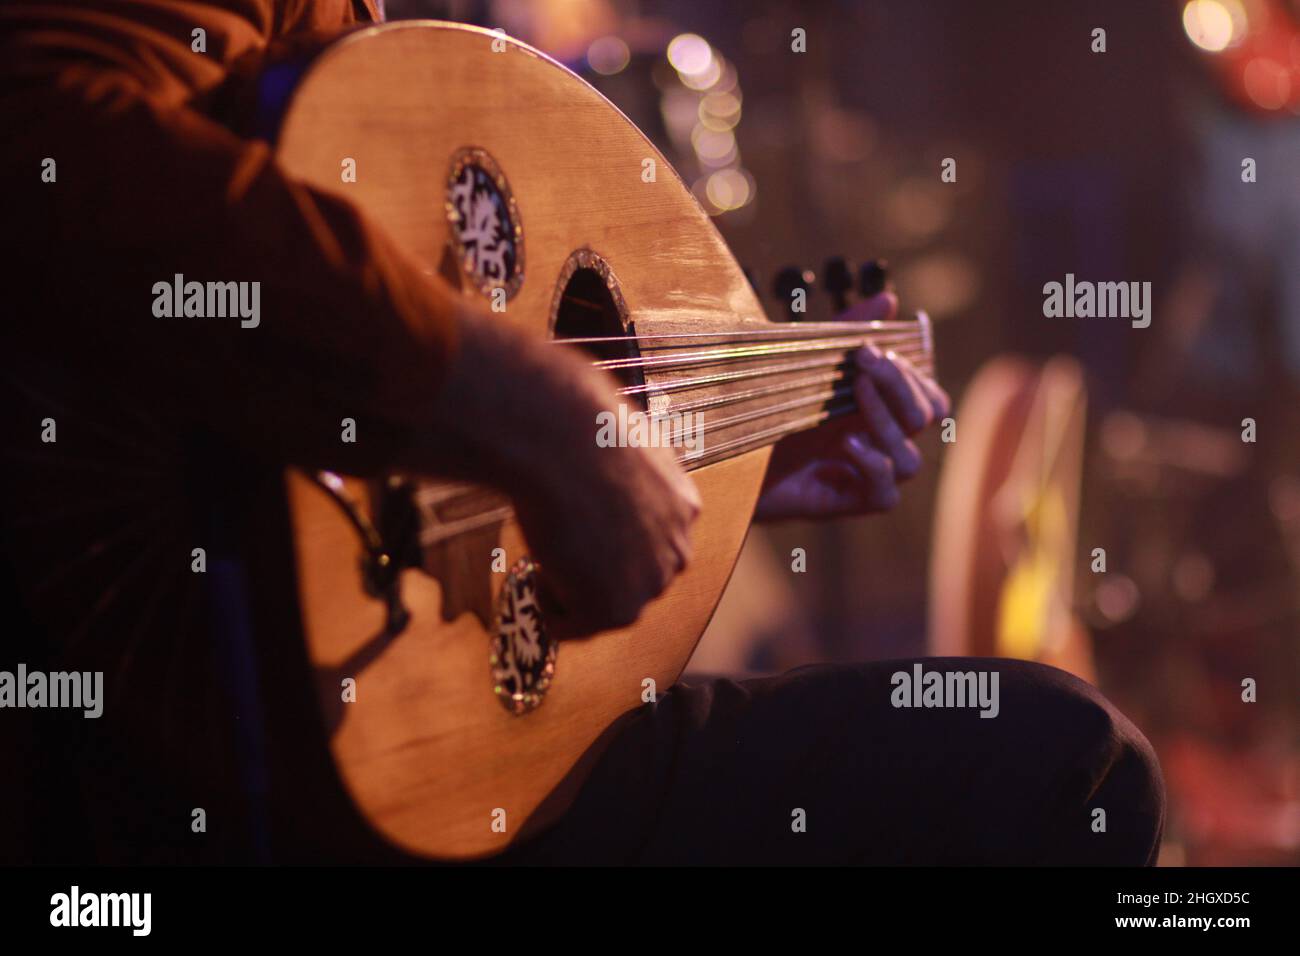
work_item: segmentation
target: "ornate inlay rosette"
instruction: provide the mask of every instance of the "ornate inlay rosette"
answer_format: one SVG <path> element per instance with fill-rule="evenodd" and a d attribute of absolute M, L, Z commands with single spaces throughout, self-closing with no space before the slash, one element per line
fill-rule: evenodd
<path fill-rule="evenodd" d="M 540 705 L 554 675 L 557 646 L 547 633 L 546 621 L 539 601 L 536 564 L 524 557 L 512 567 L 498 597 L 496 617 L 494 621 L 490 661 L 494 692 L 505 706 L 518 716 Z"/>
<path fill-rule="evenodd" d="M 496 288 L 504 289 L 507 300 L 515 295 L 523 282 L 524 250 L 522 222 L 512 193 L 504 174 L 495 161 L 485 150 L 476 147 L 459 150 L 454 156 L 448 173 L 445 204 L 454 252 L 466 277 L 483 295 L 491 297 Z"/>

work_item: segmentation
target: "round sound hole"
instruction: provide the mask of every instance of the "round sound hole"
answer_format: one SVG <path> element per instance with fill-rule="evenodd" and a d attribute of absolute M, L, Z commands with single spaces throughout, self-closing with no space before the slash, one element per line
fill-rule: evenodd
<path fill-rule="evenodd" d="M 452 162 L 447 181 L 446 212 L 451 228 L 451 241 L 462 270 L 472 285 L 489 298 L 503 290 L 506 299 L 513 298 L 523 281 L 523 231 L 517 207 L 505 176 L 487 151 L 475 148 L 458 151 Z"/>
<path fill-rule="evenodd" d="M 584 248 L 572 253 L 561 270 L 552 304 L 550 325 L 553 338 L 582 340 L 580 348 L 598 360 L 632 359 L 639 357 L 635 323 L 631 320 L 618 283 L 609 264 L 592 250 Z M 630 364 L 612 373 L 626 386 L 645 386 L 642 369 Z M 643 405 L 644 397 L 639 394 L 633 401 Z"/>
<path fill-rule="evenodd" d="M 490 661 L 494 692 L 505 706 L 518 716 L 540 705 L 554 675 L 557 652 L 556 642 L 549 636 L 538 593 L 536 564 L 524 557 L 511 568 L 498 598 Z"/>

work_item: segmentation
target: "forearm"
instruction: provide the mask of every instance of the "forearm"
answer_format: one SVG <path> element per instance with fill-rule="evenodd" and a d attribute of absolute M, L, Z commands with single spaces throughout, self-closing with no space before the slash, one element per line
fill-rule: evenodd
<path fill-rule="evenodd" d="M 560 484 L 574 450 L 595 446 L 596 414 L 617 401 L 612 382 L 602 375 L 593 374 L 581 353 L 515 330 L 499 316 L 462 304 L 457 311 L 458 347 L 455 361 L 449 366 L 428 427 L 403 454 L 404 464 L 413 470 L 495 485 L 512 494 L 524 483 Z"/>

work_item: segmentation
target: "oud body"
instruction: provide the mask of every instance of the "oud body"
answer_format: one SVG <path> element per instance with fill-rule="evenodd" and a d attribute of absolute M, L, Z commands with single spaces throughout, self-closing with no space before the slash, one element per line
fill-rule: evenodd
<path fill-rule="evenodd" d="M 526 685 L 501 686 L 503 619 L 519 609 L 503 591 L 530 587 L 529 549 L 505 502 L 488 492 L 424 479 L 402 481 L 418 544 L 382 594 L 366 579 L 360 527 L 382 524 L 383 486 L 289 471 L 285 474 L 302 630 L 334 766 L 355 808 L 386 841 L 421 856 L 461 860 L 495 853 L 561 814 L 619 720 L 676 681 L 714 610 L 744 539 L 774 440 L 784 433 L 809 427 L 852 404 L 843 387 L 845 356 L 863 340 L 814 322 L 786 335 L 768 319 L 715 227 L 663 157 L 630 122 L 590 86 L 534 49 L 485 30 L 414 22 L 352 33 L 316 58 L 294 91 L 278 129 L 277 159 L 290 174 L 356 202 L 418 261 L 427 273 L 494 308 L 498 320 L 536 337 L 577 338 L 623 382 L 631 402 L 663 412 L 706 409 L 704 455 L 688 463 L 703 500 L 691 565 L 629 628 L 551 647 L 545 674 Z M 497 247 L 487 255 L 479 216 L 495 209 Z M 341 182 L 343 159 L 355 160 L 356 182 Z M 467 200 L 474 176 L 486 177 L 477 204 Z M 928 358 L 928 332 L 908 342 Z M 538 629 L 547 623 L 531 604 Z"/>

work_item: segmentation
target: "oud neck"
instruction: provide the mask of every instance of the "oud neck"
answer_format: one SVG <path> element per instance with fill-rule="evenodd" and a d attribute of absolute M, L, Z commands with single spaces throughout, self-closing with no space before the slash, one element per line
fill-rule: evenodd
<path fill-rule="evenodd" d="M 770 323 L 760 327 L 723 332 L 628 336 L 628 356 L 598 361 L 593 364 L 621 378 L 629 405 L 649 412 L 652 443 L 673 445 L 686 469 L 698 468 L 772 444 L 787 435 L 813 428 L 856 409 L 852 383 L 859 370 L 853 354 L 868 344 L 913 364 L 922 375 L 933 376 L 934 344 L 930 318 L 921 311 L 912 319 L 865 322 Z M 594 343 L 603 340 L 569 339 L 568 344 Z"/>

